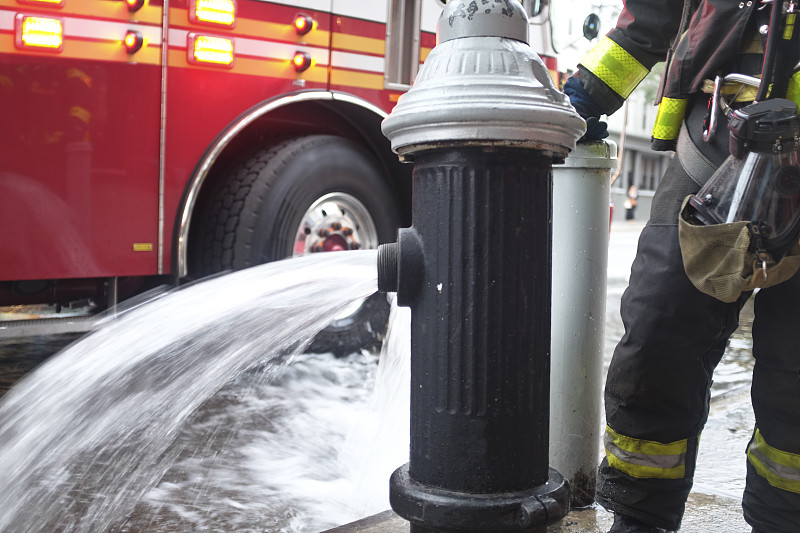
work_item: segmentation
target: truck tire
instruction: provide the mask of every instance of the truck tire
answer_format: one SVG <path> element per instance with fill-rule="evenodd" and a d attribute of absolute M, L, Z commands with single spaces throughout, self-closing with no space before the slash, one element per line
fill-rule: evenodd
<path fill-rule="evenodd" d="M 373 156 L 351 141 L 332 135 L 314 135 L 286 140 L 259 152 L 239 166 L 232 168 L 209 197 L 202 211 L 192 262 L 201 276 L 229 270 L 238 270 L 304 253 L 361 248 L 376 248 L 378 244 L 395 240 L 400 218 L 398 208 L 383 169 Z M 338 356 L 377 345 L 385 329 L 389 308 L 385 295 L 375 293 L 357 310 L 338 318 L 315 338 L 309 349 L 314 352 L 332 352 Z"/>

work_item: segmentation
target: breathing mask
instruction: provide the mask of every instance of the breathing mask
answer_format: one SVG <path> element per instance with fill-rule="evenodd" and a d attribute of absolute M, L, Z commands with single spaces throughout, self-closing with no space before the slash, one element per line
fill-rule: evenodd
<path fill-rule="evenodd" d="M 732 111 L 729 117 L 730 155 L 699 192 L 685 199 L 679 222 L 681 245 L 687 274 L 698 289 L 723 301 L 735 301 L 742 292 L 779 283 L 794 275 L 800 267 L 800 246 L 797 241 L 800 230 L 800 123 L 795 102 L 783 99 L 770 99 Z"/>
<path fill-rule="evenodd" d="M 748 221 L 753 251 L 769 253 L 773 259 L 780 259 L 800 228 L 800 164 L 798 158 L 798 138 L 800 123 L 797 118 L 797 107 L 791 100 L 773 99 L 747 106 L 732 112 L 729 119 L 730 141 L 730 155 L 698 193 L 689 198 L 687 214 L 701 224 L 708 225 Z"/>

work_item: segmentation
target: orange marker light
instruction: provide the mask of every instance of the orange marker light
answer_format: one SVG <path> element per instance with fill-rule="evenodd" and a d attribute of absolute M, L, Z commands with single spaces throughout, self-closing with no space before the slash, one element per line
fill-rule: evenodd
<path fill-rule="evenodd" d="M 56 52 L 61 51 L 63 44 L 63 24 L 61 20 L 56 18 L 33 16 L 18 14 L 16 18 L 15 44 L 20 48 L 31 48 L 47 50 Z"/>
<path fill-rule="evenodd" d="M 191 21 L 197 23 L 209 23 L 233 26 L 235 19 L 235 5 L 234 0 L 193 0 L 191 4 L 189 17 Z"/>
<path fill-rule="evenodd" d="M 311 66 L 312 62 L 311 56 L 307 52 L 297 51 L 294 56 L 292 62 L 296 72 L 300 73 L 305 71 Z"/>
<path fill-rule="evenodd" d="M 134 12 L 138 10 L 144 6 L 145 0 L 125 0 L 125 2 L 128 8 L 129 12 Z"/>
<path fill-rule="evenodd" d="M 124 41 L 125 47 L 128 54 L 133 54 L 142 48 L 144 41 L 142 34 L 140 32 L 133 30 L 129 30 L 126 34 Z"/>
<path fill-rule="evenodd" d="M 209 63 L 224 66 L 232 66 L 234 54 L 233 47 L 233 41 L 230 39 L 201 35 L 190 33 L 188 37 L 189 62 L 194 64 L 203 63 Z"/>
<path fill-rule="evenodd" d="M 313 28 L 314 23 L 312 18 L 307 15 L 299 14 L 295 19 L 293 24 L 295 28 L 297 35 L 301 36 L 306 34 L 310 32 Z"/>

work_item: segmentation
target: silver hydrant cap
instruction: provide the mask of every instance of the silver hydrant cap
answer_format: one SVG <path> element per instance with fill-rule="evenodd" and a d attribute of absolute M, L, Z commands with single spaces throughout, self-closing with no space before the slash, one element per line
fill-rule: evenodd
<path fill-rule="evenodd" d="M 570 104 L 568 98 L 556 88 L 548 70 L 540 58 L 527 44 L 529 27 L 527 16 L 518 0 L 451 0 L 444 9 L 438 23 L 437 35 L 439 43 L 431 52 L 419 72 L 412 88 L 400 98 L 392 113 L 383 121 L 382 131 L 391 142 L 393 150 L 402 157 L 426 150 L 449 145 L 500 145 L 536 149 L 559 160 L 565 158 L 585 131 L 585 123 Z"/>

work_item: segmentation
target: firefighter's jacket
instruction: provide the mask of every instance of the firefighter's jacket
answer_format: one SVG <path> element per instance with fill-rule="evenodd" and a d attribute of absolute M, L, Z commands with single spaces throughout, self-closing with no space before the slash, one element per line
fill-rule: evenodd
<path fill-rule="evenodd" d="M 625 100 L 656 63 L 667 59 L 667 66 L 659 95 L 659 110 L 653 132 L 653 148 L 657 150 L 674 150 L 677 137 L 689 97 L 701 91 L 715 76 L 730 73 L 752 36 L 758 36 L 756 21 L 764 19 L 757 15 L 759 6 L 768 17 L 770 8 L 757 0 L 654 0 L 626 0 L 616 26 L 581 61 L 577 75 L 585 88 L 606 114 L 611 114 L 622 106 Z M 682 24 L 685 2 L 688 10 L 686 22 Z M 687 29 L 678 35 L 682 28 Z"/>

